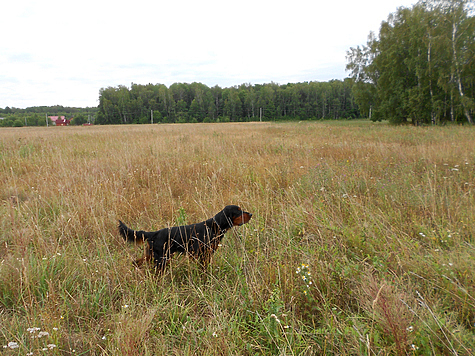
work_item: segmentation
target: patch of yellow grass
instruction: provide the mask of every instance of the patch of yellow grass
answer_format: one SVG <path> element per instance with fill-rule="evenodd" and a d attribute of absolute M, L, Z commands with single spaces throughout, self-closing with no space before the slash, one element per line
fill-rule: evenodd
<path fill-rule="evenodd" d="M 473 246 L 475 151 L 473 129 L 464 127 L 395 127 L 363 121 L 339 122 L 202 124 L 27 128 L 0 129 L 0 342 L 8 347 L 8 342 L 17 342 L 23 352 L 34 352 L 54 342 L 57 352 L 140 354 L 241 354 L 360 353 L 409 353 L 414 345 L 427 352 L 466 352 L 473 347 L 473 324 L 475 320 Z M 177 257 L 163 276 L 157 277 L 150 271 L 133 269 L 131 259 L 142 252 L 123 243 L 117 233 L 117 218 L 138 229 L 157 230 L 185 218 L 189 224 L 211 217 L 228 204 L 238 204 L 255 215 L 249 224 L 229 232 L 206 275 L 189 259 Z M 49 332 L 48 340 L 30 338 L 27 328 L 37 326 Z M 303 263 L 307 266 L 305 282 L 294 270 Z M 405 309 L 410 317 L 396 323 L 393 316 Z"/>

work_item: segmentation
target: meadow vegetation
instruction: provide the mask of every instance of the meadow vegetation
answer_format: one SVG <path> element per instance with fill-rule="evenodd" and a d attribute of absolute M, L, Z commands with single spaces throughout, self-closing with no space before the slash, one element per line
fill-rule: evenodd
<path fill-rule="evenodd" d="M 475 208 L 475 130 L 471 127 L 398 127 L 364 121 L 323 121 L 296 123 L 248 123 L 26 128 L 5 128 L 0 130 L 0 346 L 2 355 L 53 354 L 76 355 L 428 355 L 469 355 L 475 353 Z M 141 247 L 124 244 L 117 232 L 117 219 L 136 229 L 153 230 L 176 224 L 197 222 L 213 216 L 227 204 L 237 204 L 254 214 L 250 223 L 229 231 L 205 272 L 188 257 L 176 255 L 164 273 L 157 276 L 151 268 L 135 269 L 130 262 L 142 253 Z"/>

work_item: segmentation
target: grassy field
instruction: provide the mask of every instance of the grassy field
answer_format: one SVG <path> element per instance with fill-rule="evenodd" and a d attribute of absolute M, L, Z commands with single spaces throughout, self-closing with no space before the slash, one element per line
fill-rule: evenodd
<path fill-rule="evenodd" d="M 475 130 L 470 127 L 395 127 L 362 121 L 342 122 L 153 125 L 0 129 L 0 354 L 5 355 L 329 355 L 469 355 L 475 353 Z M 175 256 L 165 273 L 157 276 L 151 268 L 135 269 L 130 262 L 143 253 L 140 247 L 124 244 L 117 232 L 117 219 L 136 229 L 154 230 L 171 225 L 197 222 L 213 216 L 227 204 L 237 204 L 254 214 L 250 223 L 228 232 L 206 272 L 186 256 Z"/>

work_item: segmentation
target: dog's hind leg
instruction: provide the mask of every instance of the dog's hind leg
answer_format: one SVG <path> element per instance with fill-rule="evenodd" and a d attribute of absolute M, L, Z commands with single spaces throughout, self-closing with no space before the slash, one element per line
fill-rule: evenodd
<path fill-rule="evenodd" d="M 134 261 L 134 265 L 137 267 L 141 267 L 144 262 L 148 262 L 151 261 L 152 257 L 152 252 L 153 252 L 149 241 L 146 241 L 146 243 L 144 251 L 144 256 Z"/>

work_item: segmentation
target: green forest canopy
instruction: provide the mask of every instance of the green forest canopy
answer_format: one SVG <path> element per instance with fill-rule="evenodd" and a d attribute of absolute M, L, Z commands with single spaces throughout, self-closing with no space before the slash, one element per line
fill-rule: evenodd
<path fill-rule="evenodd" d="M 379 36 L 370 34 L 366 45 L 350 49 L 347 56 L 348 62 L 347 69 L 355 83 L 353 93 L 363 116 L 370 116 L 374 120 L 388 119 L 395 124 L 410 121 L 414 123 L 468 122 L 473 124 L 473 118 L 475 110 L 475 11 L 474 0 L 428 0 L 418 2 L 412 9 L 400 8 L 385 21 L 381 25 Z"/>
<path fill-rule="evenodd" d="M 162 122 L 172 123 L 179 122 L 210 122 L 272 120 L 292 120 L 356 118 L 361 115 L 352 95 L 353 80 L 345 79 L 344 81 L 334 80 L 327 82 L 310 82 L 281 85 L 273 83 L 252 85 L 248 84 L 226 88 L 222 88 L 217 85 L 211 88 L 201 83 L 175 83 L 168 87 L 163 84 L 151 84 L 143 85 L 131 83 L 130 88 L 124 86 L 101 88 L 98 107 L 84 109 L 57 107 L 49 107 L 21 109 L 12 109 L 6 108 L 3 112 L 10 115 L 9 123 L 23 124 L 24 118 L 32 114 L 38 125 L 46 125 L 45 112 L 49 115 L 62 115 L 74 117 L 73 124 L 83 124 L 84 116 L 93 115 L 96 124 L 122 124 L 139 123 Z M 31 119 L 31 125 L 35 124 L 35 120 Z M 83 120 L 78 121 L 79 116 Z"/>
<path fill-rule="evenodd" d="M 138 123 L 151 122 L 153 112 L 153 122 L 207 122 L 271 120 L 302 120 L 316 118 L 336 119 L 341 118 L 354 118 L 359 116 L 359 110 L 353 99 L 352 88 L 352 81 L 348 79 L 344 81 L 334 80 L 327 82 L 315 82 L 280 85 L 273 83 L 258 85 L 245 84 L 223 89 L 218 86 L 210 87 L 200 83 L 175 83 L 168 88 L 162 84 L 152 85 L 144 85 L 132 84 L 130 89 L 124 86 L 101 89 L 100 94 L 97 122 L 103 124 Z"/>

